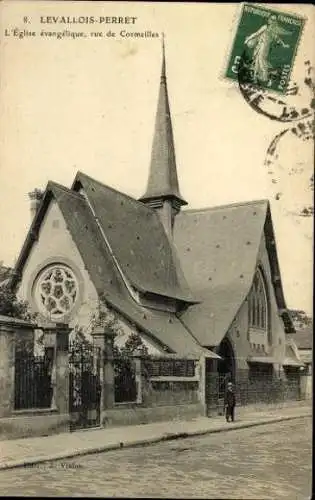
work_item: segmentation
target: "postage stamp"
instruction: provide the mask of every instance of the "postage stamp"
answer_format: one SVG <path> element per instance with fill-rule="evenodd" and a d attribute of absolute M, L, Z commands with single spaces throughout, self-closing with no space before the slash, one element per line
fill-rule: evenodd
<path fill-rule="evenodd" d="M 271 9 L 253 4 L 244 4 L 242 10 L 224 77 L 238 82 L 240 69 L 246 69 L 246 81 L 262 88 L 284 94 L 288 86 L 298 45 L 305 23 L 305 18 L 289 13 L 284 13 Z"/>

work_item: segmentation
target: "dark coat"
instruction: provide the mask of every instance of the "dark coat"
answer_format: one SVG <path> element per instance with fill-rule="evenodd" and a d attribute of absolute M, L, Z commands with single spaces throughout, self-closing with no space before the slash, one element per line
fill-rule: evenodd
<path fill-rule="evenodd" d="M 230 407 L 235 406 L 236 402 L 234 390 L 226 390 L 225 395 L 224 402 L 225 406 L 229 406 Z"/>

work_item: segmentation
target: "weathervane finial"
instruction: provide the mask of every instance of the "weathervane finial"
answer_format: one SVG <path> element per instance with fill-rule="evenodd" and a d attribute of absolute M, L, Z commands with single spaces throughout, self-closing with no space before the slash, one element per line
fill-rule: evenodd
<path fill-rule="evenodd" d="M 162 68 L 161 77 L 161 81 L 165 81 L 166 77 L 166 71 L 165 54 L 165 35 L 163 31 L 162 33 Z"/>

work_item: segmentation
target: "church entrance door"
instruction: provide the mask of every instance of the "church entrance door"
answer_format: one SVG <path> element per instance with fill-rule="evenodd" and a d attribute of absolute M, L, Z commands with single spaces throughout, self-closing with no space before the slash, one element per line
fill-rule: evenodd
<path fill-rule="evenodd" d="M 218 353 L 221 358 L 218 362 L 218 375 L 225 379 L 226 381 L 230 381 L 235 382 L 235 360 L 233 348 L 229 339 L 225 337 L 222 341 L 219 346 Z"/>
<path fill-rule="evenodd" d="M 214 415 L 223 415 L 224 411 L 224 396 L 227 384 L 230 381 L 235 382 L 235 361 L 233 348 L 229 340 L 225 337 L 222 341 L 217 351 L 222 359 L 213 362 L 213 360 L 207 360 L 206 369 L 206 390 L 207 412 L 209 416 Z"/>

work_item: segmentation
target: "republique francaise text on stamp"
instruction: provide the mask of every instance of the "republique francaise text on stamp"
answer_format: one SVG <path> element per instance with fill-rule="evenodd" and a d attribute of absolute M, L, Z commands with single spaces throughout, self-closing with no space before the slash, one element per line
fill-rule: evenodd
<path fill-rule="evenodd" d="M 234 38 L 231 52 L 225 74 L 226 78 L 237 81 L 239 77 L 238 73 L 241 65 L 247 67 L 247 82 L 269 90 L 284 94 L 288 86 L 297 48 L 305 23 L 305 19 L 296 15 L 281 12 L 252 4 L 244 4 L 242 10 L 239 23 Z"/>

